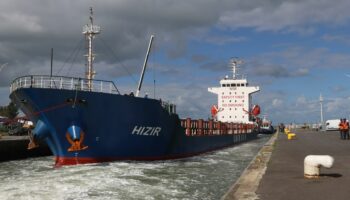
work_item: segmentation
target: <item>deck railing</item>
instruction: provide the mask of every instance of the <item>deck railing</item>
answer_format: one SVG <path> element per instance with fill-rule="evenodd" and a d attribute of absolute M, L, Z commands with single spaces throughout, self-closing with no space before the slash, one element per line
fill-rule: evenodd
<path fill-rule="evenodd" d="M 115 94 L 120 94 L 116 86 L 112 81 L 94 80 L 90 80 L 83 78 L 66 77 L 60 76 L 46 76 L 34 75 L 32 76 L 25 76 L 15 79 L 12 83 L 10 87 L 10 91 L 12 92 L 20 88 L 47 88 L 58 89 L 75 90 L 86 91 L 106 93 Z"/>

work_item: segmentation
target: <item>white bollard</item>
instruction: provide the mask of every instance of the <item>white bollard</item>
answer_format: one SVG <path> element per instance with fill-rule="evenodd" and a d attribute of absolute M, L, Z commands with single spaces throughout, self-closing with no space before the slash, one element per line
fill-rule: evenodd
<path fill-rule="evenodd" d="M 332 156 L 326 155 L 309 155 L 305 157 L 304 162 L 304 177 L 309 178 L 315 178 L 319 177 L 320 173 L 320 167 L 331 168 L 334 162 L 334 158 Z"/>

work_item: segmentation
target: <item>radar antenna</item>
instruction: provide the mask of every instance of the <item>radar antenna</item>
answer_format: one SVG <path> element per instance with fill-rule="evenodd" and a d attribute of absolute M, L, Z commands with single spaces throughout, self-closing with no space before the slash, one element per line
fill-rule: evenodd
<path fill-rule="evenodd" d="M 238 65 L 239 65 L 243 64 L 243 60 L 239 60 L 238 58 L 231 58 L 230 63 L 231 66 L 229 67 L 232 67 L 233 77 L 231 78 L 236 79 L 239 74 L 237 73 L 239 68 Z"/>

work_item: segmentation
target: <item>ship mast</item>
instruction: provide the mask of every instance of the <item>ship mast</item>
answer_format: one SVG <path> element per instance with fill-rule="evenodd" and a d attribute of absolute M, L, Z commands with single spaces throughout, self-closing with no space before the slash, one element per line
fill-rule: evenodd
<path fill-rule="evenodd" d="M 239 59 L 232 58 L 230 61 L 230 62 L 232 69 L 233 74 L 232 78 L 235 79 L 237 78 L 238 72 L 237 74 L 238 69 L 238 65 L 243 63 L 243 61 L 241 60 L 237 60 Z"/>
<path fill-rule="evenodd" d="M 86 78 L 88 81 L 88 87 L 90 91 L 92 88 L 92 79 L 94 78 L 95 72 L 93 69 L 93 62 L 95 54 L 93 52 L 93 47 L 92 40 L 96 37 L 94 36 L 100 33 L 100 27 L 96 25 L 93 25 L 93 10 L 91 6 L 90 8 L 90 24 L 84 26 L 83 29 L 83 34 L 85 35 L 88 45 L 88 51 L 87 55 L 85 55 L 87 58 L 87 63 Z"/>

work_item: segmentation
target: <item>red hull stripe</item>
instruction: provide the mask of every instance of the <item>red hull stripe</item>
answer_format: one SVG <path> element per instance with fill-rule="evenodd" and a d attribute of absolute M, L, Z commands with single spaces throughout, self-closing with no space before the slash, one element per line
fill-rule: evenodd
<path fill-rule="evenodd" d="M 96 158 L 98 157 L 93 158 L 85 157 L 62 157 L 56 156 L 55 166 L 57 167 L 67 165 L 73 165 L 82 164 L 95 163 L 108 162 L 122 160 L 128 160 L 147 161 L 166 160 L 184 158 L 193 156 L 209 152 L 228 147 L 233 145 L 235 144 L 231 144 L 229 145 L 201 152 L 186 154 L 181 154 L 164 156 L 148 157 L 130 157 L 126 158 L 114 157 L 104 157 Z"/>

